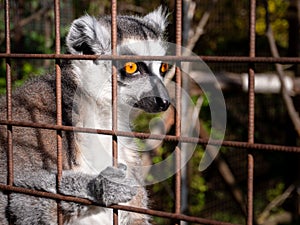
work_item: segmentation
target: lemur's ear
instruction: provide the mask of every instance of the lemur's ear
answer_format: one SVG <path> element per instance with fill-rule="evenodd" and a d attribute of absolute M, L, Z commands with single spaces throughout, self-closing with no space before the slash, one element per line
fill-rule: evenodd
<path fill-rule="evenodd" d="M 68 35 L 67 34 L 66 42 L 69 52 L 73 54 L 107 54 L 110 50 L 110 34 L 106 27 L 99 23 L 95 18 L 88 15 L 79 18 L 74 21 L 71 25 Z"/>
<path fill-rule="evenodd" d="M 145 16 L 144 18 L 147 22 L 151 24 L 155 27 L 161 30 L 161 32 L 164 32 L 168 24 L 167 19 L 169 15 L 169 14 L 167 11 L 167 9 L 161 6 L 157 8 L 157 9 L 150 13 Z"/>

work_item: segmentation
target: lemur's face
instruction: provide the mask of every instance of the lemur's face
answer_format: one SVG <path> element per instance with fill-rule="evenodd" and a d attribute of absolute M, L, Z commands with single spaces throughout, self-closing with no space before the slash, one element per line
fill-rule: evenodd
<path fill-rule="evenodd" d="M 115 64 L 118 70 L 118 82 L 120 94 L 120 100 L 134 107 L 139 108 L 147 112 L 156 112 L 165 111 L 168 107 L 170 103 L 168 92 L 163 82 L 164 77 L 169 70 L 169 64 L 161 61 L 141 61 L 137 60 L 135 61 L 120 61 Z M 160 41 L 130 41 L 128 40 L 118 48 L 118 54 L 123 55 L 132 55 L 136 56 L 141 55 L 149 55 L 160 56 L 165 55 L 165 50 Z"/>
<path fill-rule="evenodd" d="M 133 61 L 117 61 L 113 62 L 118 71 L 118 94 L 121 104 L 126 104 L 132 107 L 138 108 L 148 112 L 157 112 L 164 111 L 168 108 L 170 101 L 166 87 L 163 83 L 163 79 L 169 68 L 168 64 L 160 61 L 147 61 L 135 60 Z M 163 35 L 166 25 L 166 14 L 162 8 L 160 8 L 144 17 L 128 16 L 117 16 L 117 23 L 118 44 L 117 51 L 118 55 L 153 56 L 162 56 L 166 54 L 166 50 L 162 40 Z M 110 25 L 111 21 L 110 17 L 105 17 L 98 20 L 89 16 L 84 16 L 74 21 L 71 26 L 67 39 L 68 50 L 74 54 L 95 54 L 100 55 L 107 54 L 111 54 L 111 30 Z M 111 63 L 107 63 L 106 70 L 103 70 L 104 65 L 103 61 L 98 63 L 84 62 L 81 64 L 76 64 L 75 69 L 80 80 L 82 84 L 92 97 L 95 96 L 103 86 L 103 82 L 111 77 Z M 111 90 L 105 91 L 107 98 L 111 98 Z M 105 96 L 100 97 L 105 98 Z"/>
<path fill-rule="evenodd" d="M 157 67 L 151 63 L 147 63 L 138 61 L 136 62 L 125 62 L 119 71 L 118 81 L 121 99 L 126 103 L 134 107 L 142 109 L 147 112 L 157 112 L 164 111 L 169 107 L 170 101 L 168 93 L 160 77 L 153 73 L 152 67 Z M 168 65 L 163 63 L 158 63 L 162 76 L 165 72 L 164 73 L 164 69 Z"/>

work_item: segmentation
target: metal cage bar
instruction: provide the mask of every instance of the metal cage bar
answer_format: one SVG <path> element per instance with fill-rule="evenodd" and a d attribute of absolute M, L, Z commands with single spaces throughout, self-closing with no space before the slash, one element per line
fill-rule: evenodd
<path fill-rule="evenodd" d="M 175 97 L 176 101 L 175 120 L 175 136 L 180 138 L 181 134 L 181 106 L 182 108 L 181 99 L 181 89 L 182 83 L 181 64 L 179 61 L 176 68 L 176 78 Z M 179 141 L 177 145 L 175 148 L 175 164 L 176 168 L 175 181 L 175 213 L 180 215 L 181 211 L 181 168 L 181 148 L 180 143 Z M 176 56 L 181 56 L 182 36 L 182 0 L 176 0 Z M 176 225 L 180 225 L 180 221 L 176 220 Z"/>
<path fill-rule="evenodd" d="M 56 124 L 58 125 L 62 125 L 62 94 L 61 77 L 61 73 L 60 60 L 56 58 L 55 63 L 56 86 L 56 116 L 57 120 Z M 60 54 L 61 50 L 60 29 L 60 0 L 54 0 L 54 4 L 55 32 L 55 54 Z M 60 190 L 60 183 L 62 176 L 63 165 L 62 152 L 62 133 L 61 131 L 57 131 L 57 193 L 60 193 L 59 188 Z M 63 215 L 61 207 L 60 202 L 61 201 L 57 200 L 57 221 L 58 225 L 63 225 Z"/>
<path fill-rule="evenodd" d="M 12 89 L 11 68 L 11 64 L 10 59 L 6 59 L 6 92 L 7 116 L 7 120 L 10 121 L 12 120 Z M 11 125 L 7 125 L 7 158 L 8 160 L 7 165 L 8 171 L 7 184 L 9 185 L 13 185 L 13 158 L 12 131 L 12 127 Z M 10 23 L 10 5 L 9 0 L 5 0 L 5 25 L 6 47 L 6 54 L 10 54 L 11 52 L 11 44 Z"/>
<path fill-rule="evenodd" d="M 112 65 L 112 133 L 113 131 L 112 140 L 112 153 L 113 163 L 112 161 L 113 166 L 117 166 L 118 164 L 118 145 L 116 132 L 118 128 L 117 125 L 118 121 L 117 120 L 117 106 L 118 102 L 117 95 L 117 70 L 113 62 Z M 112 0 L 111 3 L 111 44 L 112 56 L 116 56 L 117 54 L 117 0 Z M 117 209 L 113 209 L 113 225 L 118 225 L 118 211 Z"/>
<path fill-rule="evenodd" d="M 265 63 L 272 64 L 276 63 L 285 64 L 300 64 L 300 57 L 267 57 L 257 56 L 253 57 L 245 56 L 206 56 L 202 55 L 198 56 L 136 56 L 130 55 L 126 56 L 122 55 L 118 55 L 114 56 L 110 55 L 81 55 L 59 54 L 38 54 L 16 53 L 9 53 L 11 54 L 4 53 L 0 53 L 0 58 L 7 59 L 21 59 L 25 58 L 30 59 L 65 59 L 72 60 L 76 59 L 85 60 L 126 60 L 124 59 L 131 60 L 138 60 L 136 59 L 145 60 L 151 60 L 156 61 L 160 60 L 178 62 L 182 61 L 183 62 L 194 62 L 199 60 L 199 58 L 206 62 L 217 63 Z"/>
<path fill-rule="evenodd" d="M 11 125 L 7 125 L 7 185 L 11 187 L 13 186 L 14 176 L 13 154 L 13 128 Z M 8 59 L 6 59 L 6 94 L 7 116 L 6 120 L 11 121 L 12 119 L 12 90 L 11 65 L 11 61 L 8 57 Z M 10 5 L 9 0 L 5 0 L 5 36 L 6 54 L 10 54 L 11 52 L 11 43 L 10 22 Z M 10 191 L 7 197 L 8 202 L 10 199 Z M 11 218 L 7 218 L 9 219 L 9 224 L 12 224 Z"/>
<path fill-rule="evenodd" d="M 14 121 L 0 120 L 0 125 L 7 125 L 24 127 L 33 128 L 45 129 L 67 131 L 72 132 L 95 133 L 109 135 L 115 134 L 110 130 L 95 129 L 91 128 L 86 128 L 69 126 L 61 125 L 63 126 L 49 124 L 37 123 L 22 121 Z M 255 143 L 252 144 L 247 142 L 239 141 L 227 141 L 225 140 L 221 142 L 217 141 L 210 141 L 210 145 L 219 145 L 241 149 L 254 150 L 275 151 L 300 153 L 300 147 L 294 146 L 289 146 L 269 144 Z M 208 139 L 191 137 L 181 136 L 182 137 L 177 137 L 173 135 L 164 135 L 166 136 L 156 134 L 152 134 L 139 132 L 132 132 L 116 131 L 116 136 L 133 137 L 143 139 L 152 138 L 150 139 L 162 140 L 170 142 L 176 142 L 195 143 L 199 144 L 204 145 L 208 144 Z"/>
<path fill-rule="evenodd" d="M 110 55 L 81 55 L 59 54 L 38 54 L 16 53 L 9 53 L 11 54 L 4 53 L 0 53 L 0 58 L 7 59 L 21 59 L 25 58 L 32 59 L 52 59 L 83 60 L 136 60 L 138 59 L 147 61 L 148 60 L 158 61 L 160 60 L 174 62 L 194 62 L 199 60 L 199 58 L 208 63 L 239 63 L 272 64 L 276 63 L 283 64 L 300 64 L 300 57 L 265 57 L 233 56 L 207 56 L 203 55 L 195 56 L 139 56 L 127 55 L 129 56 L 122 55 L 118 55 L 114 56 Z"/>
<path fill-rule="evenodd" d="M 255 95 L 254 88 L 255 76 L 254 65 L 250 63 L 248 74 L 248 104 L 248 143 L 254 144 L 254 133 L 255 129 L 254 125 L 255 117 Z M 254 166 L 254 158 L 251 152 L 248 152 L 247 162 L 248 164 L 248 170 L 247 177 L 248 175 L 247 188 L 247 225 L 252 225 L 254 220 L 253 215 L 253 188 Z M 256 0 L 250 0 L 250 4 L 249 33 L 249 57 L 255 57 L 255 33 L 256 11 Z"/>

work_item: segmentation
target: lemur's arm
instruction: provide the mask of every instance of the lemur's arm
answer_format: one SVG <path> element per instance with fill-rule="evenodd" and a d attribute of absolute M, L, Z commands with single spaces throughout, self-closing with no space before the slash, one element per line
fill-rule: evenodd
<path fill-rule="evenodd" d="M 85 198 L 103 205 L 108 205 L 130 201 L 137 191 L 137 184 L 134 179 L 126 177 L 126 165 L 120 164 L 118 168 L 108 167 L 97 176 L 93 176 L 72 171 L 64 171 L 60 185 L 60 193 L 62 194 Z M 11 199 L 9 207 L 9 211 L 15 221 L 15 224 L 25 225 L 30 224 L 47 224 L 51 221 L 56 221 L 56 205 L 55 200 L 30 196 L 22 194 L 14 194 L 11 195 Z M 39 171 L 41 172 L 24 173 L 15 177 L 15 186 L 56 193 L 56 174 L 45 171 Z M 92 213 L 88 211 L 91 207 L 71 202 L 62 202 L 61 206 L 66 220 L 75 217 L 82 216 L 86 213 Z"/>

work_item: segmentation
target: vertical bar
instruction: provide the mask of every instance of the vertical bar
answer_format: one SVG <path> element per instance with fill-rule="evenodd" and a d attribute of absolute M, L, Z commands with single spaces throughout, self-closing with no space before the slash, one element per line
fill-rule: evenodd
<path fill-rule="evenodd" d="M 181 157 L 181 153 L 180 144 L 179 142 L 175 149 L 176 174 L 175 177 L 175 213 L 181 214 Z M 181 68 L 180 61 L 178 65 L 177 63 L 176 72 L 176 87 L 175 91 L 176 95 L 176 100 L 175 123 L 175 134 L 177 137 L 181 136 L 181 86 L 182 84 L 181 73 L 180 66 Z M 176 0 L 176 56 L 181 56 L 182 40 L 182 0 Z M 176 224 L 180 225 L 180 221 L 176 221 Z"/>
<path fill-rule="evenodd" d="M 254 65 L 250 65 L 249 68 L 249 108 L 248 129 L 248 142 L 250 143 L 254 143 L 254 113 L 255 109 L 254 105 L 255 101 L 254 82 L 254 73 L 255 75 L 254 69 Z M 255 21 L 256 15 L 255 10 L 256 4 L 255 0 L 251 0 L 250 11 L 250 30 L 249 51 L 249 56 L 251 57 L 255 57 Z"/>
<path fill-rule="evenodd" d="M 14 182 L 14 174 L 13 153 L 13 142 L 12 138 L 13 134 L 12 135 L 13 130 L 11 125 L 7 125 L 7 185 L 11 185 L 12 186 Z M 6 59 L 6 105 L 7 109 L 6 114 L 6 119 L 8 120 L 12 120 L 12 90 L 11 69 L 11 64 L 10 59 Z M 6 0 L 5 3 L 5 37 L 6 53 L 9 54 L 11 53 L 11 50 L 10 45 L 11 47 L 10 38 L 11 38 L 10 31 L 10 7 L 9 0 Z M 10 215 L 8 219 L 9 220 L 9 224 L 13 224 L 11 220 Z M 7 200 L 9 203 L 10 199 L 10 194 L 8 194 Z"/>
<path fill-rule="evenodd" d="M 13 154 L 13 142 L 12 135 L 13 137 L 12 131 L 13 133 L 12 126 L 8 124 L 7 129 L 7 185 L 13 185 L 14 175 Z M 12 120 L 12 89 L 11 68 L 11 63 L 10 59 L 6 59 L 6 93 L 7 115 L 7 120 Z M 5 0 L 5 27 L 6 49 L 6 53 L 9 54 L 11 53 L 11 48 L 10 21 L 10 7 L 9 0 Z M 9 219 L 9 224 L 13 224 L 11 219 L 9 215 L 8 221 Z M 10 200 L 10 194 L 8 194 L 8 199 L 7 197 L 8 204 Z"/>
<path fill-rule="evenodd" d="M 253 191 L 254 173 L 254 159 L 252 154 L 248 154 L 248 178 L 247 183 L 248 181 L 247 196 L 247 225 L 252 225 L 253 223 Z"/>
<path fill-rule="evenodd" d="M 117 167 L 117 159 L 118 155 L 117 150 L 117 138 L 115 134 L 115 133 L 117 129 L 117 71 L 113 63 L 112 64 L 112 129 L 114 134 L 113 137 L 113 165 Z M 112 42 L 111 40 L 112 47 L 111 45 L 112 50 L 112 54 L 113 56 L 117 55 L 117 21 L 116 23 L 117 17 L 117 2 L 116 0 L 112 0 L 111 5 L 111 36 Z"/>
<path fill-rule="evenodd" d="M 254 119 L 255 109 L 255 93 L 254 89 L 255 81 L 254 75 L 255 77 L 254 65 L 249 65 L 249 88 L 248 86 L 249 93 L 248 97 L 249 99 L 249 107 L 248 130 L 248 143 L 254 143 L 254 123 L 255 117 Z M 253 191 L 254 169 L 254 160 L 253 155 L 249 153 L 248 156 L 248 167 L 247 202 L 247 225 L 253 225 Z M 249 57 L 255 57 L 255 36 L 256 8 L 256 0 L 250 0 L 250 16 L 249 33 L 250 37 L 249 44 Z"/>
<path fill-rule="evenodd" d="M 114 65 L 114 63 L 112 63 L 112 129 L 113 133 L 112 140 L 112 146 L 113 166 L 117 166 L 118 162 L 118 146 L 116 133 L 117 129 L 117 70 Z M 111 44 L 112 54 L 113 56 L 117 55 L 117 0 L 112 0 L 111 3 Z M 113 209 L 113 223 L 114 225 L 118 225 L 118 211 L 117 209 Z"/>
<path fill-rule="evenodd" d="M 61 78 L 61 73 L 60 60 L 56 60 L 55 62 L 56 82 L 56 107 L 57 125 L 62 125 L 62 99 Z M 55 54 L 60 54 L 61 49 L 60 48 L 61 41 L 60 40 L 60 1 L 58 0 L 54 0 L 55 26 Z M 62 177 L 62 133 L 61 131 L 57 131 L 57 193 L 59 193 L 61 177 Z M 57 201 L 57 224 L 62 225 L 63 223 L 63 216 L 61 208 L 60 201 Z"/>
<path fill-rule="evenodd" d="M 7 173 L 7 184 L 9 185 L 13 185 L 13 155 L 12 134 L 12 126 L 8 124 L 7 129 Z M 11 69 L 11 64 L 10 59 L 6 59 L 6 87 L 7 119 L 8 121 L 12 120 L 12 90 Z M 11 53 L 11 45 L 10 24 L 10 7 L 9 0 L 5 0 L 5 26 L 6 48 L 6 53 L 9 54 Z"/>

